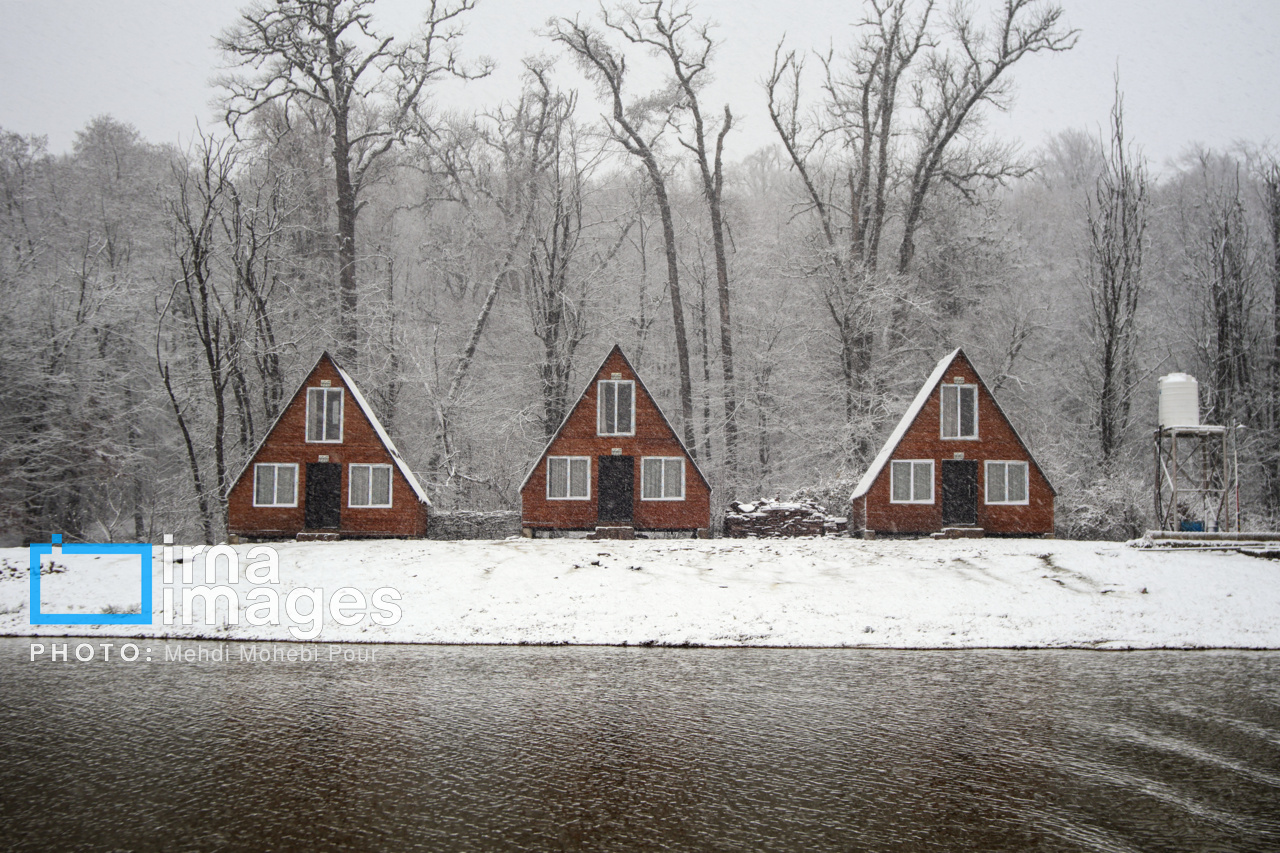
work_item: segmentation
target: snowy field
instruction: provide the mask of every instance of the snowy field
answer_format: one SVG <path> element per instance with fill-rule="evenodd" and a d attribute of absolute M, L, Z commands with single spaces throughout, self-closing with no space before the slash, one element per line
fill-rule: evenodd
<path fill-rule="evenodd" d="M 379 587 L 399 591 L 402 617 L 384 626 L 367 617 L 348 627 L 321 613 L 318 642 L 651 644 L 725 646 L 841 646 L 903 648 L 1033 647 L 1142 648 L 1280 648 L 1280 562 L 1237 554 L 1141 550 L 1119 544 L 1036 540 L 870 541 L 842 539 L 615 541 L 553 540 L 278 543 L 279 581 L 266 584 L 283 598 L 294 588 L 320 588 L 327 597 L 349 586 L 371 599 Z M 162 625 L 161 549 L 155 548 L 153 626 L 30 626 L 26 549 L 0 549 L 0 634 L 288 640 L 291 621 L 282 606 L 278 625 L 231 624 L 225 606 L 216 610 L 218 624 Z M 137 558 L 79 556 L 41 575 L 43 613 L 124 613 L 141 603 Z M 242 575 L 235 587 L 242 602 L 252 587 Z M 237 546 L 243 570 L 251 546 Z"/>

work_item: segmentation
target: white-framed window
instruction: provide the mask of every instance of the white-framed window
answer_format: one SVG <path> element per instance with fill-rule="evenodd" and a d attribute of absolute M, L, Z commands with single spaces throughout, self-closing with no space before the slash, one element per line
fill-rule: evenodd
<path fill-rule="evenodd" d="M 985 466 L 985 503 L 990 504 L 1018 504 L 1025 505 L 1029 503 L 1028 490 L 1028 464 L 1024 461 L 986 461 Z"/>
<path fill-rule="evenodd" d="M 941 385 L 941 437 L 945 439 L 978 439 L 978 389 L 977 385 L 955 384 Z"/>
<path fill-rule="evenodd" d="M 353 464 L 348 465 L 349 495 L 349 507 L 383 508 L 392 507 L 392 473 L 390 465 L 380 464 Z"/>
<path fill-rule="evenodd" d="M 547 498 L 553 500 L 586 500 L 590 498 L 590 457 L 548 457 L 546 473 L 547 487 Z"/>
<path fill-rule="evenodd" d="M 298 465 L 291 463 L 259 463 L 254 465 L 254 479 L 253 506 L 258 507 L 297 507 L 297 495 Z"/>
<path fill-rule="evenodd" d="M 683 457 L 641 457 L 641 500 L 683 500 L 685 496 L 685 461 Z"/>
<path fill-rule="evenodd" d="M 631 435 L 635 434 L 634 411 L 634 382 L 629 380 L 601 380 L 598 384 L 598 435 Z"/>
<path fill-rule="evenodd" d="M 934 503 L 934 460 L 893 460 L 890 467 L 891 481 L 891 494 L 890 499 L 892 503 L 909 503 L 930 504 Z"/>
<path fill-rule="evenodd" d="M 306 442 L 338 443 L 342 442 L 343 422 L 343 389 L 328 387 L 308 388 L 307 400 Z"/>

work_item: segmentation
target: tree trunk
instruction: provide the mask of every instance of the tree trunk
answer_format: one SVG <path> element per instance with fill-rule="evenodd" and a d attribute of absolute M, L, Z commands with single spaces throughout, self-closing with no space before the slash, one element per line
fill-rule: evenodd
<path fill-rule="evenodd" d="M 697 446 L 694 429 L 690 362 L 684 313 L 681 295 L 674 223 L 664 180 L 655 160 L 650 156 L 645 159 L 654 185 L 662 221 L 678 363 L 679 373 L 683 439 L 692 458 L 697 458 Z"/>
<path fill-rule="evenodd" d="M 1269 408 L 1271 435 L 1271 446 L 1267 455 L 1267 508 L 1273 513 L 1280 509 L 1280 162 L 1273 161 L 1266 166 L 1263 177 L 1267 224 L 1271 240 L 1272 256 L 1271 280 L 1273 301 L 1272 310 L 1272 344 L 1271 373 Z"/>
<path fill-rule="evenodd" d="M 663 230 L 665 254 L 671 300 L 679 376 L 683 439 L 693 458 L 697 456 L 695 435 L 693 427 L 693 410 L 690 363 L 684 314 L 679 279 L 679 272 L 674 222 L 663 176 L 655 158 L 647 150 L 643 157 L 658 204 Z"/>
<path fill-rule="evenodd" d="M 698 276 L 699 292 L 699 322 L 698 326 L 703 385 L 702 398 L 702 445 L 706 458 L 710 459 L 712 454 L 711 429 L 712 418 L 710 397 L 711 388 L 710 349 L 707 308 L 705 265 Z"/>
<path fill-rule="evenodd" d="M 1112 112 L 1110 146 L 1086 210 L 1090 235 L 1088 285 L 1091 308 L 1091 334 L 1096 345 L 1097 385 L 1097 407 L 1094 418 L 1099 430 L 1099 449 L 1104 465 L 1109 464 L 1122 448 L 1130 418 L 1132 382 L 1135 367 L 1136 327 L 1146 215 L 1146 170 L 1124 143 L 1122 100 L 1118 88 Z"/>
<path fill-rule="evenodd" d="M 575 21 L 560 19 L 556 24 L 555 39 L 565 44 L 594 69 L 612 96 L 613 135 L 629 153 L 643 161 L 656 195 L 662 220 L 679 373 L 683 439 L 691 456 L 696 458 L 697 450 L 694 431 L 690 360 L 681 294 L 674 222 L 663 176 L 650 142 L 629 119 L 622 92 L 625 62 L 612 55 L 606 47 Z"/>
<path fill-rule="evenodd" d="M 336 182 L 337 236 L 339 291 L 339 335 L 338 358 L 350 370 L 356 368 L 358 336 L 356 262 L 356 247 L 355 238 L 357 213 L 356 196 L 350 173 L 348 131 L 345 114 L 336 114 L 334 118 L 334 159 Z"/>
<path fill-rule="evenodd" d="M 209 544 L 213 544 L 214 540 L 213 518 L 203 483 L 198 461 L 190 431 L 172 387 L 168 365 L 161 362 L 158 341 L 156 355 L 158 366 L 172 410 L 175 415 L 183 439 L 193 486 L 197 499 L 204 535 L 204 541 Z"/>
<path fill-rule="evenodd" d="M 722 369 L 724 382 L 723 395 L 725 415 L 725 465 L 730 476 L 728 497 L 732 498 L 732 478 L 737 468 L 738 427 L 737 422 L 737 401 L 732 336 L 729 283 L 721 201 L 723 184 L 722 161 L 724 139 L 732 124 L 732 115 L 727 104 L 724 111 L 724 120 L 717 138 L 713 174 L 707 175 L 703 157 L 704 184 L 707 190 L 716 265 Z"/>

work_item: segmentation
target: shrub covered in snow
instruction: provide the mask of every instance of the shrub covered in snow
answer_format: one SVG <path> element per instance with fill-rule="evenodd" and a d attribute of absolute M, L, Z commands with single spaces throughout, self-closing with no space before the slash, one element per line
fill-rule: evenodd
<path fill-rule="evenodd" d="M 1135 477 L 1100 475 L 1088 483 L 1069 483 L 1061 485 L 1055 506 L 1056 536 L 1069 539 L 1124 541 L 1138 537 L 1152 525 L 1153 497 L 1150 485 Z"/>

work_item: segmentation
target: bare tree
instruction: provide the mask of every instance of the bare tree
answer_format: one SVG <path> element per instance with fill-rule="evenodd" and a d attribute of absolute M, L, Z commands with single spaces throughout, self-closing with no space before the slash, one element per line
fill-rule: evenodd
<path fill-rule="evenodd" d="M 669 62 L 683 108 L 690 116 L 692 140 L 681 138 L 681 144 L 695 155 L 701 179 L 703 195 L 708 207 L 715 263 L 719 317 L 720 355 L 722 366 L 725 427 L 725 462 L 730 473 L 737 469 L 737 394 L 735 385 L 730 290 L 723 210 L 723 141 L 734 124 L 730 107 L 726 103 L 718 129 L 704 119 L 699 94 L 708 79 L 710 62 L 715 46 L 708 23 L 696 23 L 690 5 L 669 3 L 664 0 L 642 0 L 637 8 L 625 12 L 616 21 L 606 16 L 606 22 L 634 44 L 648 47 Z M 709 135 L 714 135 L 714 143 L 709 143 Z"/>
<path fill-rule="evenodd" d="M 1212 328 L 1212 383 L 1211 412 L 1217 422 L 1229 425 L 1251 422 L 1254 408 L 1252 374 L 1254 289 L 1251 241 L 1240 189 L 1239 163 L 1233 163 L 1233 168 L 1218 191 L 1210 196 L 1211 209 L 1207 211 L 1210 217 L 1204 250 Z"/>
<path fill-rule="evenodd" d="M 1006 0 L 989 32 L 976 23 L 963 6 L 953 6 L 945 26 L 957 49 L 929 52 L 923 81 L 913 88 L 913 104 L 923 118 L 912 133 L 915 149 L 909 174 L 896 267 L 899 274 L 907 273 L 915 253 L 915 235 L 923 220 L 927 200 L 936 182 L 944 182 L 968 197 L 974 186 L 1027 174 L 1030 168 L 1018 163 L 1008 147 L 971 138 L 981 105 L 1007 109 L 1012 85 L 1006 72 L 1025 56 L 1043 51 L 1060 52 L 1074 47 L 1078 32 L 1062 26 L 1062 7 L 1037 0 Z"/>
<path fill-rule="evenodd" d="M 333 148 L 337 225 L 340 358 L 353 363 L 358 343 L 356 222 L 363 204 L 361 194 L 375 176 L 375 167 L 403 134 L 420 105 L 426 84 L 443 75 L 470 76 L 458 62 L 454 50 L 461 34 L 457 19 L 474 6 L 474 0 L 428 1 L 422 31 L 411 42 L 399 43 L 375 30 L 371 10 L 374 0 L 281 0 L 272 4 L 256 3 L 243 12 L 239 23 L 222 34 L 217 45 L 243 73 L 226 76 L 219 81 L 227 93 L 224 104 L 226 121 L 236 131 L 244 119 L 269 104 L 283 104 L 286 123 L 291 110 L 319 109 L 327 115 Z"/>
<path fill-rule="evenodd" d="M 571 120 L 576 98 L 570 97 L 564 100 L 564 121 L 557 123 L 548 137 L 548 169 L 538 189 L 538 210 L 530 243 L 526 298 L 534 335 L 542 345 L 542 356 L 537 366 L 542 394 L 542 425 L 549 440 L 566 417 L 572 402 L 570 384 L 576 350 L 590 332 L 592 315 L 590 284 L 615 258 L 636 220 L 623 222 L 612 244 L 593 251 L 583 245 L 584 232 L 589 226 L 584 221 L 584 198 L 592 166 L 579 149 L 579 138 Z M 584 260 L 584 248 L 591 253 Z"/>
<path fill-rule="evenodd" d="M 670 124 L 678 99 L 673 93 L 661 93 L 628 106 L 624 96 L 627 67 L 625 56 L 612 48 L 600 33 L 588 25 L 562 18 L 553 21 L 551 36 L 570 50 L 586 73 L 597 83 L 610 104 L 611 112 L 607 120 L 612 137 L 630 154 L 642 162 L 656 198 L 662 223 L 679 377 L 683 438 L 692 455 L 697 456 L 697 444 L 695 438 L 690 360 L 680 280 L 675 228 L 665 175 L 654 150 L 665 128 Z M 623 24 L 611 21 L 606 13 L 605 25 L 619 31 Z"/>
<path fill-rule="evenodd" d="M 0 392 L 0 517 L 13 534 L 30 537 L 53 530 L 74 538 L 144 539 L 157 510 L 155 485 L 164 460 L 151 451 L 160 431 L 150 413 L 152 377 L 146 370 L 145 342 L 136 335 L 137 316 L 161 267 L 162 216 L 156 190 L 167 174 L 168 152 L 144 142 L 134 128 L 100 115 L 78 132 L 71 153 L 56 158 L 46 155 L 42 140 L 0 132 L 0 361 L 6 365 L 6 380 Z"/>
<path fill-rule="evenodd" d="M 216 265 L 218 220 L 236 158 L 227 143 L 203 137 L 193 168 L 175 167 L 178 191 L 172 206 L 174 221 L 174 251 L 179 269 L 169 300 L 163 306 L 157 326 L 157 364 L 185 443 L 207 540 L 212 542 L 214 533 L 226 527 L 224 496 L 227 485 L 226 441 L 227 401 L 233 342 L 228 340 L 225 311 L 216 282 Z M 214 454 L 213 502 L 205 492 L 188 421 L 176 394 L 169 364 L 162 359 L 159 343 L 165 321 L 176 299 L 183 303 L 181 316 L 187 321 L 209 383 L 209 398 L 213 404 L 212 427 L 212 446 Z M 212 504 L 218 507 L 216 523 L 212 515 Z"/>
<path fill-rule="evenodd" d="M 1111 114 L 1111 130 L 1108 151 L 1087 206 L 1089 234 L 1089 257 L 1084 282 L 1089 297 L 1090 370 L 1094 400 L 1094 418 L 1102 460 L 1108 464 L 1122 447 L 1129 422 L 1135 370 L 1136 322 L 1141 286 L 1142 261 L 1147 217 L 1147 173 L 1139 155 L 1125 143 L 1123 120 L 1123 101 L 1117 82 L 1116 95 Z"/>
<path fill-rule="evenodd" d="M 539 190 L 561 159 L 561 145 L 573 108 L 572 98 L 554 89 L 544 68 L 534 62 L 527 67 L 526 87 L 517 103 L 475 123 L 465 123 L 427 139 L 427 154 L 436 173 L 443 178 L 442 199 L 461 208 L 474 222 L 487 221 L 496 231 L 474 248 L 487 259 L 483 265 L 487 276 L 482 304 L 444 382 L 429 390 L 438 424 L 445 486 L 472 479 L 459 459 L 453 417 L 460 402 L 481 341 L 505 284 L 518 281 L 531 250 L 530 241 L 540 209 Z M 480 285 L 472 287 L 463 271 L 460 295 L 480 292 Z"/>
<path fill-rule="evenodd" d="M 1031 0 L 1007 0 L 988 31 L 976 24 L 967 6 L 958 5 L 939 23 L 933 0 L 870 0 L 868 14 L 859 24 L 859 39 L 845 58 L 830 52 L 819 57 L 823 70 L 821 111 L 814 117 L 807 116 L 802 95 L 804 58 L 779 46 L 765 84 L 771 120 L 803 188 L 804 205 L 817 219 L 815 272 L 822 278 L 822 301 L 837 330 L 847 422 L 871 411 L 869 374 L 876 335 L 893 317 L 877 317 L 874 306 L 891 299 L 892 275 L 905 276 L 912 268 L 918 231 L 941 184 L 972 200 L 978 187 L 1027 173 L 1008 148 L 982 141 L 978 129 L 982 107 L 1007 108 L 1009 101 L 1008 70 L 1025 56 L 1042 51 L 1065 51 L 1074 45 L 1077 33 L 1062 26 L 1060 7 Z M 889 276 L 881 272 L 889 226 L 900 229 Z"/>
<path fill-rule="evenodd" d="M 273 243 L 278 233 L 279 211 L 270 177 L 262 185 L 245 178 L 242 183 L 249 191 L 237 187 L 238 153 L 231 141 L 202 135 L 190 156 L 174 165 L 174 190 L 170 205 L 173 257 L 178 273 L 157 318 L 155 363 L 181 435 L 207 541 L 226 525 L 226 494 L 234 450 L 227 432 L 238 432 L 239 456 L 247 455 L 256 443 L 255 410 L 272 419 L 280 406 L 282 394 L 270 272 Z M 212 482 L 202 474 L 200 459 L 207 449 L 213 453 Z M 250 385 L 262 386 L 257 394 Z"/>
<path fill-rule="evenodd" d="M 1273 514 L 1280 509 L 1280 161 L 1274 155 L 1263 158 L 1259 168 L 1264 210 L 1264 224 L 1270 243 L 1270 277 L 1272 306 L 1270 334 L 1272 347 L 1266 405 L 1271 442 L 1263 458 L 1266 485 L 1265 498 L 1267 507 Z"/>
<path fill-rule="evenodd" d="M 556 157 L 553 176 L 549 189 L 547 222 L 530 243 L 527 298 L 534 334 L 542 344 L 542 357 L 538 369 L 543 401 L 542 421 L 544 434 L 550 440 L 567 414 L 570 401 L 569 383 L 575 350 L 588 333 L 589 323 L 584 288 L 572 289 L 571 272 L 583 230 L 582 176 L 577 167 L 575 153 Z"/>
<path fill-rule="evenodd" d="M 236 362 L 233 385 L 240 414 L 240 439 L 242 451 L 247 452 L 257 440 L 253 416 L 258 410 L 267 424 L 274 420 L 284 404 L 284 381 L 281 363 L 282 344 L 278 338 L 275 306 L 276 272 L 276 245 L 280 240 L 281 222 L 287 211 L 282 208 L 279 180 L 269 172 L 254 179 L 229 183 L 227 203 L 219 218 L 227 248 L 227 264 L 234 283 L 231 298 L 236 316 L 245 318 L 240 335 L 252 361 L 253 383 L 248 380 L 248 368 L 241 362 Z M 250 385 L 257 385 L 257 395 L 252 392 Z"/>
<path fill-rule="evenodd" d="M 1171 180 L 1178 202 L 1172 207 L 1177 216 L 1175 257 L 1182 262 L 1175 280 L 1179 293 L 1190 296 L 1177 319 L 1187 327 L 1188 342 L 1198 362 L 1206 416 L 1214 423 L 1230 425 L 1241 423 L 1257 428 L 1267 409 L 1265 383 L 1258 381 L 1268 372 L 1262 355 L 1270 337 L 1261 312 L 1261 252 L 1266 250 L 1258 238 L 1258 223 L 1265 229 L 1266 211 L 1250 210 L 1244 157 L 1201 149 L 1191 151 L 1183 161 L 1183 169 Z M 1266 202 L 1265 174 L 1260 175 L 1259 189 L 1264 209 Z"/>

